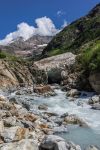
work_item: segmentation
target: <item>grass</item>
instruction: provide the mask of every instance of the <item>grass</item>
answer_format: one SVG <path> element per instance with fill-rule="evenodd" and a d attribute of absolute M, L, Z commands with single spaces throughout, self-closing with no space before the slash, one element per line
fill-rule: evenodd
<path fill-rule="evenodd" d="M 95 43 L 93 43 L 85 50 L 83 52 L 78 58 L 77 61 L 78 59 L 78 64 L 81 65 L 82 68 L 87 71 L 92 72 L 100 72 L 100 40 L 96 41 Z"/>

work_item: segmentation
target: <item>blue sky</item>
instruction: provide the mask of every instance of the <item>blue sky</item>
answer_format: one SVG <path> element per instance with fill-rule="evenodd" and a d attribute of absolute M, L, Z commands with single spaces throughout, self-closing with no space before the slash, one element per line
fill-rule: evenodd
<path fill-rule="evenodd" d="M 60 28 L 64 21 L 65 20 L 69 23 L 82 16 L 86 14 L 87 14 L 88 11 L 98 3 L 100 2 L 100 0 L 0 0 L 0 39 L 3 39 L 7 34 L 16 30 L 18 24 L 22 23 L 20 22 L 25 22 L 29 24 L 30 25 L 35 26 L 35 19 L 38 18 L 45 16 L 49 17 L 53 22 L 57 28 Z M 57 14 L 58 11 L 58 16 Z"/>

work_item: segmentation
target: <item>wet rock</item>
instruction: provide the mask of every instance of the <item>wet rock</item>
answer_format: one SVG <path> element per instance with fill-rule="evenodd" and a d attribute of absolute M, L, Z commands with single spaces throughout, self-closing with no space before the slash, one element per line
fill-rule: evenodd
<path fill-rule="evenodd" d="M 53 135 L 49 135 L 45 137 L 41 143 L 39 147 L 39 150 L 81 150 L 81 147 L 78 145 L 76 145 L 72 142 L 65 142 L 64 139 L 58 136 Z"/>
<path fill-rule="evenodd" d="M 40 85 L 35 87 L 34 88 L 34 92 L 39 94 L 43 94 L 41 95 L 46 94 L 47 94 L 48 97 L 50 95 L 51 97 L 54 93 L 54 90 L 50 87 L 52 86 L 46 85 Z"/>
<path fill-rule="evenodd" d="M 2 139 L 3 138 L 5 142 L 12 142 L 19 141 L 24 138 L 27 138 L 29 133 L 29 130 L 25 128 L 22 128 L 18 126 L 14 126 L 16 127 L 5 128 L 3 132 L 1 134 Z"/>
<path fill-rule="evenodd" d="M 92 109 L 96 110 L 100 110 L 100 104 L 93 104 L 91 108 Z"/>
<path fill-rule="evenodd" d="M 46 104 L 42 104 L 38 106 L 38 109 L 41 110 L 47 110 L 48 108 Z"/>
<path fill-rule="evenodd" d="M 54 132 L 55 133 L 68 133 L 68 130 L 66 126 L 62 125 L 63 126 L 56 127 L 55 126 L 53 130 Z"/>
<path fill-rule="evenodd" d="M 80 96 L 81 94 L 81 92 L 76 89 L 70 89 L 72 90 L 68 91 L 66 95 L 69 97 L 75 97 L 76 98 Z"/>
<path fill-rule="evenodd" d="M 53 135 L 49 135 L 45 137 L 39 147 L 39 150 L 67 150 L 66 144 L 63 138 Z"/>
<path fill-rule="evenodd" d="M 68 113 L 65 113 L 61 115 L 61 118 L 66 118 L 64 117 L 68 116 Z"/>
<path fill-rule="evenodd" d="M 58 116 L 58 114 L 50 112 L 45 112 L 43 113 L 49 117 L 54 116 Z"/>
<path fill-rule="evenodd" d="M 64 121 L 68 124 L 79 124 L 79 125 L 84 127 L 88 127 L 87 123 L 82 119 L 81 119 L 75 115 L 71 114 L 72 115 L 68 115 L 68 116 L 64 118 Z"/>
<path fill-rule="evenodd" d="M 85 149 L 88 150 L 98 150 L 100 149 L 93 145 L 90 146 Z"/>
<path fill-rule="evenodd" d="M 38 150 L 38 147 L 36 143 L 31 139 L 24 139 L 18 142 L 10 143 L 5 143 L 0 145 L 0 150 Z"/>
<path fill-rule="evenodd" d="M 100 96 L 98 95 L 94 95 L 96 96 L 91 96 L 93 97 L 89 99 L 88 104 L 93 105 L 91 104 L 100 103 Z"/>

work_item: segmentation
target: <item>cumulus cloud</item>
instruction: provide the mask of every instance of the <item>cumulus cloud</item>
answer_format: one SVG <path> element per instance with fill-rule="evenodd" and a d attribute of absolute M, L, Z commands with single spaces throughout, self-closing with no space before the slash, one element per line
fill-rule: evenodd
<path fill-rule="evenodd" d="M 49 18 L 45 16 L 46 17 L 39 18 L 35 20 L 36 26 L 36 27 L 28 25 L 28 24 L 24 22 L 17 25 L 17 30 L 14 32 L 8 34 L 5 38 L 6 39 L 0 40 L 0 45 L 6 45 L 13 42 L 15 40 L 20 37 L 24 38 L 23 39 L 23 40 L 27 40 L 28 39 L 34 35 L 38 35 L 36 34 L 43 36 L 53 36 L 57 34 L 60 30 L 58 28 L 57 30 L 52 20 Z"/>

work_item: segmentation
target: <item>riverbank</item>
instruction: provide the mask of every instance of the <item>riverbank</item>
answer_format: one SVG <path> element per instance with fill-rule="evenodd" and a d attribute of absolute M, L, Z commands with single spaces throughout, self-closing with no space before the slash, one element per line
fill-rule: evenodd
<path fill-rule="evenodd" d="M 0 104 L 1 110 L 0 108 L 1 120 L 0 128 L 1 130 L 1 147 L 7 145 L 7 143 L 12 143 L 21 141 L 22 139 L 33 140 L 38 147 L 46 135 L 54 135 L 54 134 L 58 135 L 62 137 L 67 141 L 72 141 L 81 146 L 82 150 L 90 145 L 95 145 L 99 147 L 100 147 L 99 143 L 100 139 L 100 111 L 91 109 L 91 105 L 88 104 L 89 99 L 93 96 L 93 93 L 89 93 L 83 92 L 83 95 L 76 97 L 74 101 L 70 101 L 71 98 L 66 96 L 66 92 L 61 91 L 60 87 L 58 86 L 51 86 L 52 90 L 55 94 L 51 96 L 52 95 L 48 95 L 38 94 L 33 92 L 33 87 L 23 88 L 8 91 L 1 92 L 1 95 L 5 96 L 3 97 L 5 98 L 1 97 Z M 87 141 L 86 139 L 85 137 L 87 137 Z"/>

